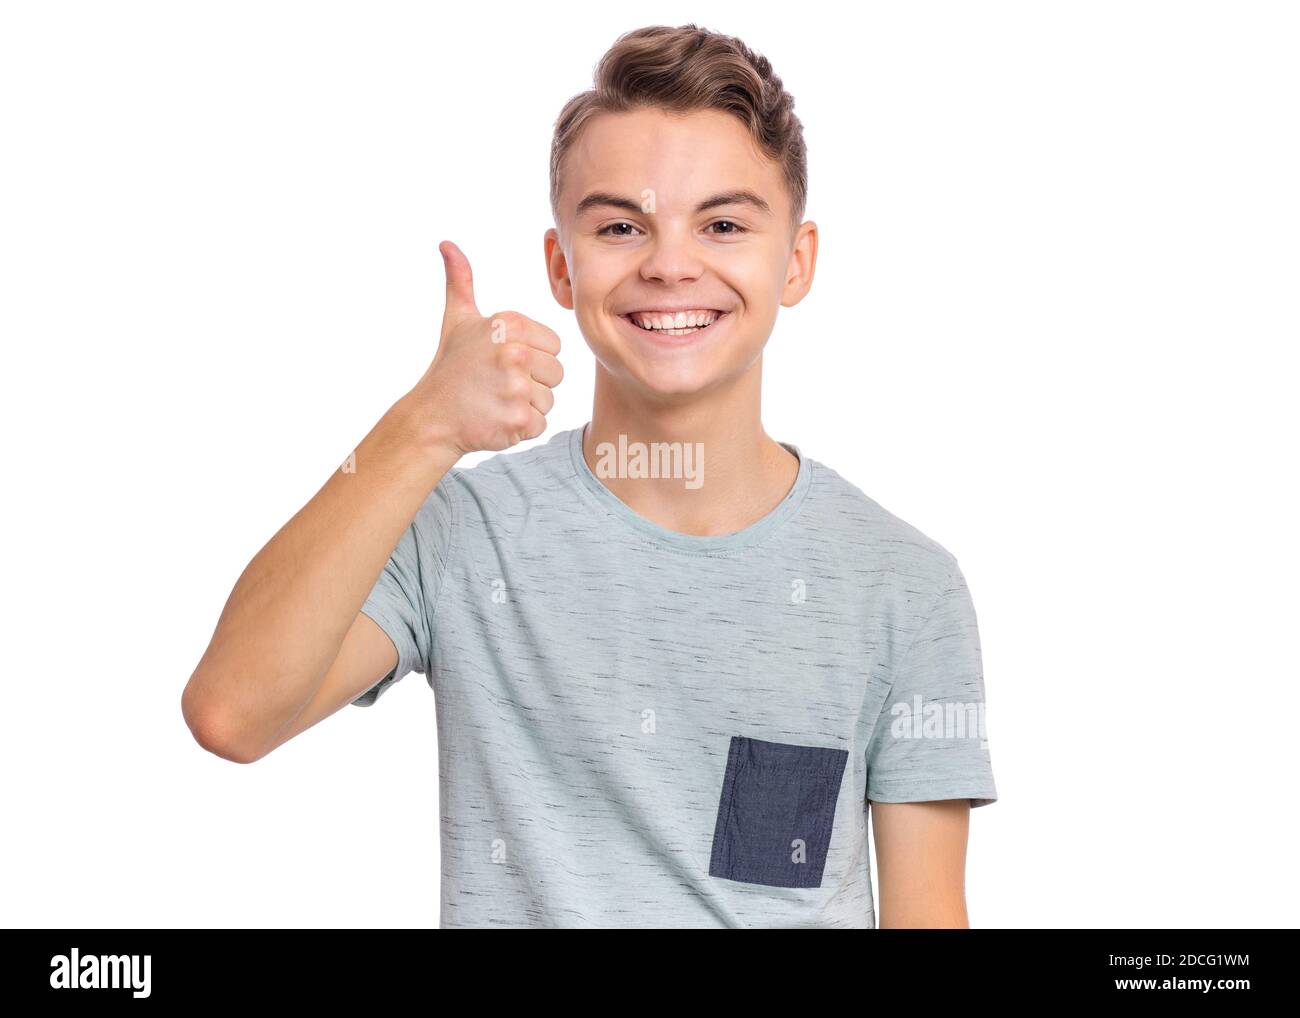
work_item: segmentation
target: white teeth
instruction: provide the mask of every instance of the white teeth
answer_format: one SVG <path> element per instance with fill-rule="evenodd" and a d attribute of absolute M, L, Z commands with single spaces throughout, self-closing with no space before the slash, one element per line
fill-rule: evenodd
<path fill-rule="evenodd" d="M 718 313 L 711 310 L 693 310 L 674 313 L 653 314 L 649 313 L 633 313 L 628 316 L 643 328 L 652 330 L 673 331 L 689 328 L 706 327 L 714 322 L 719 317 Z"/>

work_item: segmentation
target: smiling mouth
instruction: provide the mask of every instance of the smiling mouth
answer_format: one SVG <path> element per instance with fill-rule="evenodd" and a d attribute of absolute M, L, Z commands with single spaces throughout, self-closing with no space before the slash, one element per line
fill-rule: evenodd
<path fill-rule="evenodd" d="M 639 322 L 635 314 L 624 314 L 619 316 L 639 330 L 653 335 L 675 337 L 689 336 L 705 332 L 727 317 L 728 312 L 722 311 L 713 311 L 714 318 L 705 324 L 693 326 L 689 325 L 679 328 L 648 327 Z"/>

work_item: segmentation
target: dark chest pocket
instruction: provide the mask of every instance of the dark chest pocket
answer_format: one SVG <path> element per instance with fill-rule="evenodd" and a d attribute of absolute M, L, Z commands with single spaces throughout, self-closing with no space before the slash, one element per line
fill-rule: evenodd
<path fill-rule="evenodd" d="M 763 885 L 786 887 L 820 887 L 834 823 L 836 805 L 848 754 L 847 750 L 786 744 L 732 736 L 713 838 L 709 875 L 716 877 Z"/>

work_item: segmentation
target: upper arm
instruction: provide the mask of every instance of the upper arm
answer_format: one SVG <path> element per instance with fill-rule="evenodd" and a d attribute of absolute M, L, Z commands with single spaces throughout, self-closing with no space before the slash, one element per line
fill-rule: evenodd
<path fill-rule="evenodd" d="M 978 624 L 971 595 L 961 570 L 954 558 L 948 576 L 921 611 L 907 619 L 913 631 L 889 666 L 889 688 L 882 702 L 865 751 L 867 777 L 865 798 L 877 804 L 930 803 L 942 800 L 964 800 L 972 809 L 995 802 L 998 796 L 992 768 L 986 720 L 984 679 Z"/>
<path fill-rule="evenodd" d="M 320 687 L 299 713 L 285 726 L 261 755 L 265 755 L 356 699 L 393 670 L 398 662 L 398 651 L 392 640 L 381 627 L 364 613 L 359 613 L 344 638 L 337 656 L 329 668 Z"/>
<path fill-rule="evenodd" d="M 964 876 L 970 810 L 997 801 L 984 717 L 984 681 L 977 618 L 964 575 L 953 558 L 946 578 L 915 618 L 913 633 L 891 666 L 890 685 L 866 749 L 867 793 L 878 864 L 881 927 L 967 927 Z"/>
<path fill-rule="evenodd" d="M 898 803 L 872 802 L 869 809 L 876 849 L 879 890 L 879 928 L 966 928 L 969 924 L 966 910 L 964 880 L 971 800 L 961 799 Z"/>

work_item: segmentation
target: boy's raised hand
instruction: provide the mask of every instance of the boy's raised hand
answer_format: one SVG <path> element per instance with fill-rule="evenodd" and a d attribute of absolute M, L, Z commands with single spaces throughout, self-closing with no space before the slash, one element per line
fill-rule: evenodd
<path fill-rule="evenodd" d="M 484 318 L 474 302 L 472 271 L 467 258 L 453 242 L 440 243 L 446 278 L 446 301 L 439 345 L 429 369 L 408 395 L 432 435 L 459 455 L 478 450 L 502 451 L 521 441 L 539 436 L 546 428 L 545 416 L 555 403 L 552 388 L 560 382 L 564 373 L 556 356 L 560 349 L 560 337 L 551 329 L 514 311 L 503 311 Z"/>

